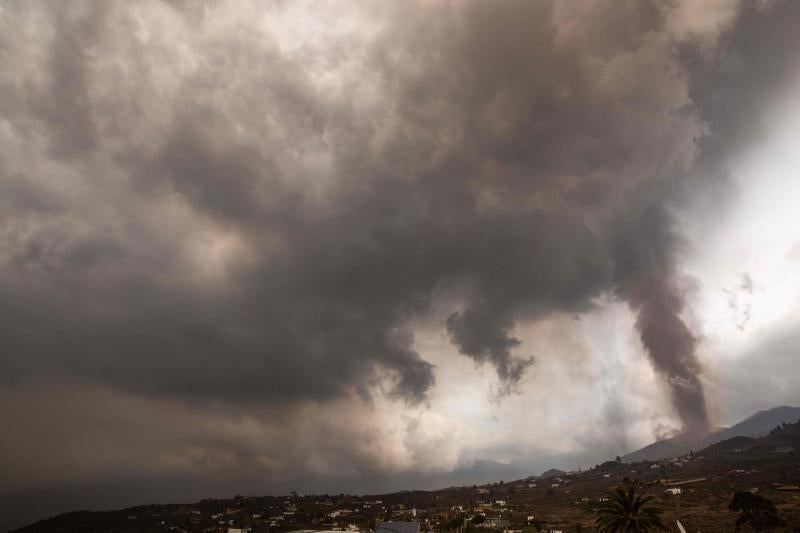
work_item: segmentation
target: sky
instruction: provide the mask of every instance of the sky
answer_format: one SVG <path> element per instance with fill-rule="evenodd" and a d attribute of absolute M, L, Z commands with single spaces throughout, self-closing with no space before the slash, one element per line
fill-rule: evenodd
<path fill-rule="evenodd" d="M 478 483 L 539 473 L 549 467 L 585 468 L 679 431 L 702 432 L 776 405 L 800 403 L 800 175 L 800 3 L 787 0 L 462 2 L 12 1 L 0 2 L 0 415 L 0 495 L 124 486 L 102 505 L 249 493 L 379 491 Z"/>

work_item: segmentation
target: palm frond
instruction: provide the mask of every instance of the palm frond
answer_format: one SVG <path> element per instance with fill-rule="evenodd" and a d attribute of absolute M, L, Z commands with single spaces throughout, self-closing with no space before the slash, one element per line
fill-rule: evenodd
<path fill-rule="evenodd" d="M 657 507 L 650 505 L 655 499 L 652 495 L 642 495 L 634 484 L 626 484 L 614 488 L 608 494 L 608 500 L 604 502 L 597 511 L 596 528 L 601 533 L 632 533 L 647 532 L 666 529 L 662 523 L 660 515 L 661 511 Z"/>

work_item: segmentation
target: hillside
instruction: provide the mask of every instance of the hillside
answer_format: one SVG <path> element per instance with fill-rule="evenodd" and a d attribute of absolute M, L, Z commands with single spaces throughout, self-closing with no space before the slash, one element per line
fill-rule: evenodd
<path fill-rule="evenodd" d="M 594 523 L 596 509 L 610 488 L 630 480 L 638 483 L 641 490 L 654 497 L 664 512 L 664 523 L 673 525 L 678 518 L 688 530 L 709 533 L 734 531 L 736 515 L 727 509 L 735 491 L 753 491 L 773 502 L 792 532 L 800 523 L 800 509 L 797 505 L 800 481 L 797 458 L 794 453 L 782 451 L 786 446 L 800 446 L 800 423 L 783 426 L 760 438 L 733 437 L 688 456 L 655 462 L 625 464 L 610 460 L 586 471 L 564 473 L 546 480 L 542 478 L 455 487 L 434 491 L 407 491 L 378 495 L 339 495 L 240 496 L 230 499 L 207 499 L 191 504 L 145 505 L 116 511 L 98 512 L 78 511 L 57 516 L 20 529 L 24 533 L 74 532 L 87 533 L 127 532 L 132 533 L 181 531 L 195 533 L 249 528 L 253 532 L 283 533 L 300 530 L 344 530 L 367 533 L 383 520 L 420 521 L 421 531 L 454 531 L 460 517 L 468 520 L 467 532 L 494 531 L 472 526 L 470 520 L 477 514 L 493 517 L 498 528 L 537 530 L 588 531 Z"/>
<path fill-rule="evenodd" d="M 420 520 L 428 530 L 448 531 L 453 517 L 489 513 L 498 518 L 503 526 L 520 529 L 530 525 L 543 529 L 574 531 L 591 527 L 597 505 L 607 490 L 628 480 L 639 482 L 645 491 L 660 500 L 668 522 L 678 519 L 692 531 L 721 532 L 734 530 L 735 515 L 726 508 L 734 491 L 755 491 L 775 502 L 782 517 L 792 526 L 800 526 L 800 510 L 797 506 L 800 481 L 797 453 L 800 449 L 800 422 L 777 425 L 760 437 L 734 436 L 694 450 L 693 454 L 664 460 L 627 463 L 608 461 L 580 472 L 547 471 L 537 478 L 532 476 L 517 481 L 452 487 L 435 491 L 405 491 L 387 494 L 358 496 L 339 494 L 243 497 L 228 499 L 207 499 L 192 504 L 144 505 L 121 510 L 100 512 L 78 511 L 59 515 L 22 528 L 21 532 L 88 532 L 217 531 L 248 527 L 255 532 L 281 533 L 303 529 L 324 530 L 352 527 L 366 533 L 382 520 Z M 752 420 L 769 418 L 775 411 L 764 416 L 760 412 L 735 427 L 762 428 Z M 667 495 L 666 488 L 681 487 L 681 493 Z"/>
<path fill-rule="evenodd" d="M 704 435 L 690 435 L 680 434 L 670 438 L 657 441 L 622 457 L 624 462 L 649 461 L 654 461 L 686 454 L 735 437 L 749 437 L 754 438 L 766 435 L 777 426 L 784 423 L 792 423 L 800 420 L 800 407 L 781 406 L 761 411 L 728 428 L 720 428 Z"/>
<path fill-rule="evenodd" d="M 733 453 L 737 453 L 745 449 L 758 440 L 750 437 L 738 436 L 727 439 L 711 445 L 706 448 L 701 450 L 698 454 L 712 454 Z"/>
<path fill-rule="evenodd" d="M 728 428 L 721 429 L 716 435 L 725 439 L 737 436 L 762 437 L 766 435 L 777 426 L 785 423 L 790 424 L 800 420 L 800 407 L 782 406 L 781 406 L 757 412 L 744 420 Z"/>
<path fill-rule="evenodd" d="M 553 468 L 543 472 L 539 477 L 541 479 L 545 479 L 560 476 L 565 474 L 567 472 L 557 469 Z"/>

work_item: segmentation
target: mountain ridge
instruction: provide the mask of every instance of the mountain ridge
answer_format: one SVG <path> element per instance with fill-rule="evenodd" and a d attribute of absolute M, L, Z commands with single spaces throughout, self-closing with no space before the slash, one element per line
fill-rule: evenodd
<path fill-rule="evenodd" d="M 736 516 L 728 511 L 727 505 L 735 491 L 748 491 L 767 495 L 789 525 L 800 524 L 800 510 L 796 505 L 796 495 L 800 490 L 793 477 L 785 474 L 797 466 L 793 451 L 800 449 L 800 422 L 780 424 L 761 438 L 734 437 L 697 451 L 692 455 L 668 460 L 630 465 L 611 460 L 583 471 L 564 472 L 552 483 L 532 483 L 530 478 L 479 485 L 456 486 L 435 490 L 408 490 L 379 494 L 317 494 L 274 496 L 238 496 L 218 499 L 204 498 L 193 503 L 175 504 L 148 504 L 107 511 L 73 511 L 37 521 L 19 529 L 17 533 L 71 532 L 104 533 L 110 531 L 145 533 L 162 530 L 193 532 L 244 530 L 254 532 L 343 530 L 367 533 L 388 515 L 399 521 L 420 521 L 435 530 L 453 530 L 452 511 L 459 510 L 456 516 L 469 521 L 470 516 L 491 514 L 517 529 L 533 526 L 540 530 L 584 530 L 594 525 L 596 503 L 606 498 L 609 490 L 632 479 L 644 492 L 664 503 L 681 500 L 681 490 L 690 495 L 686 506 L 664 505 L 665 524 L 678 519 L 690 530 L 726 533 L 734 530 Z"/>
<path fill-rule="evenodd" d="M 758 438 L 766 435 L 777 426 L 783 423 L 794 423 L 800 419 L 800 407 L 788 406 L 784 405 L 758 411 L 732 426 L 718 428 L 705 435 L 688 435 L 682 433 L 669 438 L 656 441 L 621 457 L 624 462 L 654 461 L 687 454 L 691 451 L 696 451 L 735 437 L 743 437 Z"/>

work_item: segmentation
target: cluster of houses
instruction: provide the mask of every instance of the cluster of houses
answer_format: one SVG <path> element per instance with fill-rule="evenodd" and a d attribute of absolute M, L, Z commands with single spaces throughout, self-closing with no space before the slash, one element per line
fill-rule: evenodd
<path fill-rule="evenodd" d="M 510 483 L 500 483 L 479 487 L 454 487 L 435 492 L 415 491 L 384 495 L 380 497 L 340 495 L 269 497 L 256 498 L 238 497 L 233 500 L 202 501 L 189 508 L 178 507 L 173 511 L 183 517 L 180 521 L 166 519 L 161 522 L 162 530 L 223 533 L 266 532 L 277 533 L 424 533 L 443 531 L 482 530 L 507 533 L 524 533 L 531 525 L 541 530 L 545 525 L 540 515 L 552 516 L 547 507 L 543 509 L 535 502 L 555 499 L 573 510 L 572 503 L 591 512 L 606 499 L 605 491 L 608 484 L 602 480 L 610 475 L 616 480 L 629 475 L 630 466 L 615 460 L 583 472 L 554 472 L 546 477 L 532 477 Z M 675 482 L 664 487 L 669 495 L 680 495 L 682 482 Z M 549 523 L 555 525 L 563 522 L 563 518 L 557 518 Z M 586 483 L 595 484 L 587 490 Z"/>

